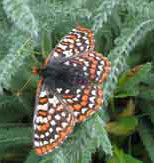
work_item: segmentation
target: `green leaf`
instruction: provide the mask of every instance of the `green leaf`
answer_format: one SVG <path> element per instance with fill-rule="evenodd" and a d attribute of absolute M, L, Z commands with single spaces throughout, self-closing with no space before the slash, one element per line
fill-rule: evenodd
<path fill-rule="evenodd" d="M 27 1 L 13 0 L 15 1 L 7 0 L 3 0 L 3 7 L 8 17 L 10 17 L 13 22 L 19 29 L 25 32 L 25 31 L 30 33 L 31 35 L 36 36 L 38 35 L 38 25 L 36 21 L 32 12 L 31 11 L 30 6 L 27 5 L 29 4 L 25 2 Z"/>
<path fill-rule="evenodd" d="M 152 87 L 142 87 L 144 86 L 140 87 L 140 92 L 138 96 L 141 98 L 148 100 L 154 100 L 154 88 Z"/>
<path fill-rule="evenodd" d="M 150 118 L 150 119 L 154 126 L 154 102 L 150 102 L 147 100 L 148 101 L 143 101 L 139 103 L 139 107 L 140 107 L 143 113 L 147 114 Z"/>
<path fill-rule="evenodd" d="M 32 142 L 32 129 L 27 127 L 23 128 L 25 127 L 15 127 L 17 128 L 13 127 L 15 128 L 0 128 L 0 152 L 5 150 L 9 148 L 10 146 L 14 146 L 15 147 L 16 145 L 31 144 Z"/>
<path fill-rule="evenodd" d="M 121 117 L 116 121 L 111 122 L 107 123 L 106 128 L 108 132 L 117 136 L 127 136 L 131 134 L 136 128 L 138 124 L 138 119 L 134 116 L 128 116 L 124 117 Z"/>
<path fill-rule="evenodd" d="M 12 78 L 19 69 L 19 68 L 25 64 L 25 61 L 28 56 L 30 56 L 31 39 L 26 39 L 28 38 L 20 33 L 16 32 L 15 31 L 14 35 L 18 35 L 19 33 L 19 37 L 16 37 L 14 41 L 17 44 L 13 44 L 11 48 L 10 47 L 9 52 L 0 62 L 0 86 L 2 86 L 6 88 L 10 88 L 11 84 L 10 83 Z M 28 49 L 28 51 L 23 51 L 26 49 Z"/>
<path fill-rule="evenodd" d="M 120 90 L 116 90 L 114 98 L 115 97 L 116 98 L 120 98 L 133 97 L 138 96 L 140 92 L 138 87 L 137 86 L 133 88 L 135 89 L 124 90 L 126 89 L 122 90 L 118 91 Z M 122 87 L 122 89 L 123 89 L 123 88 Z"/>
<path fill-rule="evenodd" d="M 143 65 L 142 66 L 137 72 L 134 76 L 131 76 L 133 77 L 129 79 L 126 75 L 126 78 L 124 83 L 124 87 L 128 90 L 133 88 L 142 81 L 144 81 L 144 79 L 146 79 L 149 74 L 150 71 L 152 67 L 153 66 L 149 63 L 147 63 Z"/>
<path fill-rule="evenodd" d="M 115 93 L 116 94 L 115 97 L 125 97 L 134 96 L 138 96 L 140 91 L 139 88 L 139 84 L 145 80 L 146 80 L 152 67 L 153 66 L 149 63 L 146 63 L 146 64 L 139 66 L 138 67 L 124 73 L 120 78 L 118 84 L 118 88 Z"/>
<path fill-rule="evenodd" d="M 42 55 L 46 58 L 51 52 L 52 44 L 51 37 L 51 33 L 45 31 L 43 34 L 42 43 Z"/>
<path fill-rule="evenodd" d="M 142 163 L 142 161 L 136 159 L 129 155 L 124 153 L 123 150 L 119 149 L 116 147 L 114 147 L 114 155 L 112 159 L 107 161 L 107 163 Z"/>
<path fill-rule="evenodd" d="M 154 148 L 153 144 L 154 144 L 153 132 L 150 128 L 150 127 L 146 121 L 142 121 L 139 123 L 139 127 L 138 129 L 140 137 L 145 147 L 152 162 L 153 163 L 154 161 L 154 157 L 153 152 L 154 154 Z"/>

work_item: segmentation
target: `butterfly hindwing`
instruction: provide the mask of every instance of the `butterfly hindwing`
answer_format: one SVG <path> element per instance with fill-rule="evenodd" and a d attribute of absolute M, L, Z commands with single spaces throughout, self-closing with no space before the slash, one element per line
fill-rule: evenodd
<path fill-rule="evenodd" d="M 71 105 L 74 115 L 77 119 L 77 123 L 83 121 L 87 119 L 94 113 L 98 111 L 103 103 L 103 92 L 101 86 L 108 76 L 111 68 L 110 67 L 110 63 L 107 59 L 106 57 L 102 56 L 102 54 L 98 53 L 97 52 L 92 50 L 88 50 L 88 51 L 83 53 L 72 59 L 65 62 L 64 64 L 68 66 L 72 66 L 77 67 L 83 71 L 84 77 L 81 77 L 88 80 L 87 84 L 82 85 L 79 84 L 78 88 L 74 91 L 68 89 L 64 90 L 61 92 L 63 99 L 65 103 Z M 81 83 L 80 80 L 82 81 L 81 79 L 76 81 L 76 84 Z"/>
<path fill-rule="evenodd" d="M 86 84 L 88 85 L 83 85 L 79 88 L 76 89 L 75 93 L 71 93 L 71 91 L 67 90 L 63 93 L 63 99 L 64 103 L 65 103 L 71 106 L 71 110 L 73 110 L 73 114 L 76 119 L 77 122 L 81 122 L 89 118 L 91 115 L 99 110 L 101 105 L 103 104 L 103 92 L 100 86 L 98 85 Z"/>
<path fill-rule="evenodd" d="M 34 148 L 36 152 L 38 155 L 42 155 L 46 154 L 63 143 L 63 142 L 72 131 L 73 128 L 75 124 L 75 120 L 71 113 L 70 112 L 69 106 L 66 105 L 61 103 L 60 99 L 55 95 L 51 93 L 49 93 L 45 88 L 44 90 L 43 85 L 39 95 L 36 106 L 35 114 L 33 122 L 34 128 Z"/>

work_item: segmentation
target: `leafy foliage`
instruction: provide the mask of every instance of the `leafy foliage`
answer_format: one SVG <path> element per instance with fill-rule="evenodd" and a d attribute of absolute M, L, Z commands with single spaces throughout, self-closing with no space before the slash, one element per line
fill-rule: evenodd
<path fill-rule="evenodd" d="M 153 31 L 154 27 L 154 2 L 147 0 L 131 0 L 127 1 L 119 0 L 99 0 L 95 1 L 89 0 L 78 0 L 74 1 L 68 0 L 63 1 L 59 0 L 56 1 L 52 0 L 41 1 L 35 0 L 31 1 L 9 0 L 1 0 L 0 5 L 0 100 L 0 160 L 20 160 L 28 163 L 32 162 L 81 163 L 96 162 L 100 159 L 109 163 L 116 162 L 132 162 L 136 163 L 145 162 L 154 162 L 153 154 L 154 150 L 151 145 L 153 141 L 154 113 L 153 109 L 154 99 L 154 69 L 153 65 L 154 61 L 153 53 L 154 35 Z M 57 149 L 46 156 L 42 157 L 36 156 L 32 148 L 32 121 L 33 117 L 35 93 L 37 81 L 37 77 L 31 77 L 32 67 L 36 65 L 41 66 L 43 59 L 47 56 L 58 41 L 64 34 L 70 31 L 77 24 L 81 24 L 86 27 L 91 28 L 95 35 L 97 51 L 103 52 L 108 57 L 111 62 L 112 70 L 106 83 L 102 86 L 104 90 L 105 95 L 103 108 L 86 122 L 78 125 L 68 139 Z"/>
<path fill-rule="evenodd" d="M 139 130 L 138 128 L 140 136 L 145 146 L 147 151 L 148 151 L 149 156 L 152 162 L 154 162 L 153 150 L 153 146 L 152 145 L 150 145 L 154 143 L 154 140 L 150 132 L 151 132 L 151 131 L 147 125 L 145 121 L 143 124 L 143 121 L 142 121 L 139 126 Z"/>
<path fill-rule="evenodd" d="M 140 163 L 142 162 L 138 160 L 130 156 L 131 155 L 126 154 L 121 150 L 116 147 L 115 146 L 114 151 L 115 155 L 112 159 L 107 162 L 110 163 L 130 163 L 128 162 L 136 163 Z"/>

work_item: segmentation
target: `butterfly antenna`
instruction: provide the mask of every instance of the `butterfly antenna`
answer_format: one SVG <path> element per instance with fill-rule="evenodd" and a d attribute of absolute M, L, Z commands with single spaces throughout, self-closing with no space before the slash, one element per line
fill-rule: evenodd
<path fill-rule="evenodd" d="M 79 17 L 77 16 L 76 15 L 75 26 L 76 27 L 80 26 L 79 21 Z"/>
<path fill-rule="evenodd" d="M 20 96 L 22 91 L 25 89 L 32 80 L 34 77 L 35 76 L 31 75 L 30 79 L 26 81 L 26 82 L 23 86 L 23 87 L 18 90 L 16 94 L 18 96 Z"/>

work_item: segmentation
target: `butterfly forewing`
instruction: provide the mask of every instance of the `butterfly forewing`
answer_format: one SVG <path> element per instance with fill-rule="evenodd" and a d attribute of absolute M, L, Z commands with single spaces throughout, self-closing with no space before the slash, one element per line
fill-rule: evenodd
<path fill-rule="evenodd" d="M 75 28 L 70 32 L 70 33 L 64 36 L 62 40 L 60 40 L 60 41 L 57 45 L 53 51 L 51 55 L 51 61 L 54 58 L 65 57 L 63 58 L 69 57 L 73 57 L 71 56 L 77 55 L 90 49 L 94 49 L 94 39 L 93 34 L 89 29 L 79 26 Z"/>
<path fill-rule="evenodd" d="M 106 57 L 102 56 L 102 54 L 98 53 L 97 52 L 92 50 L 88 50 L 88 51 L 83 53 L 72 59 L 65 62 L 64 64 L 66 64 L 68 66 L 73 65 L 71 66 L 77 67 L 82 70 L 85 77 L 90 81 L 96 84 L 100 84 L 104 82 L 106 80 L 111 69 L 110 63 Z"/>
<path fill-rule="evenodd" d="M 51 93 L 49 93 L 45 88 L 44 90 L 43 85 L 38 98 L 38 102 L 36 106 L 36 109 L 33 124 L 34 122 L 34 146 L 35 150 L 38 155 L 42 155 L 46 154 L 63 143 L 63 142 L 72 131 L 73 127 L 75 124 L 75 120 L 71 113 L 70 112 L 70 107 L 66 105 L 61 103 L 60 99 L 55 95 Z"/>

